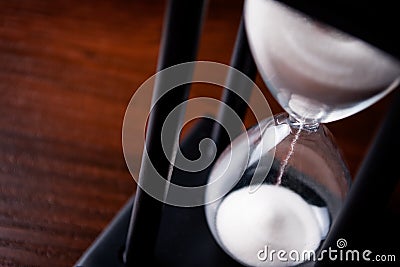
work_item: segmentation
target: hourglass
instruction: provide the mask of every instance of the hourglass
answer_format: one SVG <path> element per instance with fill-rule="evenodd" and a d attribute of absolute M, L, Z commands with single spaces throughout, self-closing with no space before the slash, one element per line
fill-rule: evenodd
<path fill-rule="evenodd" d="M 297 11 L 271 0 L 246 0 L 244 13 L 247 33 L 251 49 L 259 70 L 271 93 L 287 113 L 268 118 L 235 139 L 215 164 L 209 178 L 210 183 L 219 179 L 238 181 L 226 196 L 212 202 L 219 188 L 211 187 L 206 193 L 206 202 L 211 202 L 205 208 L 208 225 L 214 237 L 225 252 L 238 262 L 247 266 L 290 266 L 304 263 L 311 260 L 313 253 L 317 253 L 341 207 L 350 183 L 349 173 L 328 129 L 322 124 L 345 118 L 368 107 L 396 88 L 400 81 L 400 63 L 385 53 L 358 39 L 303 15 Z M 243 157 L 242 147 L 248 145 L 250 149 L 248 157 Z"/>

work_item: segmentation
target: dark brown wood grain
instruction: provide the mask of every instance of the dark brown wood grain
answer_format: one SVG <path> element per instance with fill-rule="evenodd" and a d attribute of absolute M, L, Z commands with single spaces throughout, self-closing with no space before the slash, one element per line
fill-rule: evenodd
<path fill-rule="evenodd" d="M 72 266 L 134 191 L 136 186 L 126 167 L 122 153 L 121 130 L 125 109 L 134 91 L 155 72 L 164 10 L 164 1 L 130 1 L 126 0 L 110 1 L 78 1 L 57 0 L 53 1 L 0 1 L 0 266 Z M 237 28 L 240 20 L 242 1 L 230 1 L 229 5 L 219 0 L 210 2 L 198 59 L 229 63 Z M 343 151 L 351 171 L 355 174 L 378 124 L 385 112 L 388 98 L 366 110 L 348 119 L 329 125 Z M 280 112 L 279 108 L 266 91 L 270 98 L 273 111 Z M 144 110 L 136 116 L 144 116 L 148 111 Z M 267 91 L 258 77 L 257 83 Z"/>

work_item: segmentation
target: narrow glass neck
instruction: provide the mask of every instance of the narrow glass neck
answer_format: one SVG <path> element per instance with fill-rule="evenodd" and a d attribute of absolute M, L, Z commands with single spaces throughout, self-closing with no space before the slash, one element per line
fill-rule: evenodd
<path fill-rule="evenodd" d="M 303 129 L 312 132 L 314 132 L 318 130 L 319 126 L 320 125 L 318 121 L 312 120 L 300 120 L 296 118 L 291 115 L 289 115 L 288 121 L 291 128 L 295 128 L 297 129 L 301 127 Z"/>

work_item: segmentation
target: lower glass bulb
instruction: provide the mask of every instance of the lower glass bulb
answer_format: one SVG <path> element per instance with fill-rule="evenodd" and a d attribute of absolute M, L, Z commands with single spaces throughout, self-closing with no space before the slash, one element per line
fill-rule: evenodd
<path fill-rule="evenodd" d="M 265 120 L 259 125 L 262 131 L 248 131 L 251 142 L 249 159 L 240 161 L 232 160 L 238 169 L 245 169 L 235 186 L 222 198 L 205 206 L 208 224 L 214 237 L 225 252 L 240 263 L 247 266 L 294 266 L 310 260 L 310 252 L 317 253 L 320 246 L 339 211 L 350 185 L 350 177 L 347 168 L 326 127 L 322 125 L 314 124 L 303 125 L 289 118 L 288 114 L 281 114 Z M 221 168 L 226 168 L 226 157 L 241 158 L 233 153 L 240 153 L 234 146 L 240 147 L 241 137 L 239 137 L 221 156 L 214 166 L 210 176 L 210 181 L 218 179 L 231 183 L 231 179 L 237 179 L 230 170 L 225 176 Z M 275 139 L 275 153 L 264 149 L 260 155 L 260 146 L 265 147 L 265 143 L 272 144 L 267 139 Z M 211 199 L 218 188 L 212 187 L 206 191 L 206 200 Z M 278 257 L 278 251 L 284 251 L 285 257 Z M 262 162 L 272 162 L 272 166 L 266 164 Z"/>

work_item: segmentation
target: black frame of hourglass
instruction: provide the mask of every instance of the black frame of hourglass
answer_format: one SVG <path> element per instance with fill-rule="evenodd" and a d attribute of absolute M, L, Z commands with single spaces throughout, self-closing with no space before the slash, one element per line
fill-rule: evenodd
<path fill-rule="evenodd" d="M 76 264 L 83 267 L 154 266 L 241 266 L 232 259 L 219 247 L 209 231 L 204 214 L 204 207 L 184 208 L 166 205 L 154 199 L 139 188 L 136 193 L 127 203 Z M 388 151 L 400 151 L 400 141 L 396 138 L 400 136 L 400 92 L 396 90 L 393 102 L 381 127 L 357 175 L 344 207 L 322 246 L 327 247 L 334 245 L 338 238 L 349 238 L 354 246 L 365 246 L 385 243 L 392 230 L 384 223 L 394 219 L 384 210 L 400 177 L 396 167 L 396 157 L 390 157 Z M 359 1 L 324 1 L 323 5 L 319 0 L 279 0 L 282 2 L 317 19 L 363 40 L 400 59 L 400 40 L 394 36 L 397 24 L 395 3 L 386 2 L 367 3 Z M 176 64 L 197 60 L 196 56 L 207 0 L 168 0 L 159 58 L 158 71 Z M 151 114 L 146 142 L 154 142 L 148 151 L 150 156 L 163 154 L 161 145 L 153 141 L 160 138 L 162 123 L 169 111 L 188 97 L 190 85 L 183 85 L 181 89 L 166 97 Z M 210 120 L 200 119 L 180 145 L 183 152 L 187 157 L 195 159 L 198 155 L 197 146 L 201 140 L 208 137 L 216 141 L 218 153 L 227 145 L 229 141 L 219 125 Z M 257 70 L 249 49 L 242 20 L 239 28 L 231 62 L 231 66 L 239 70 L 254 80 Z M 211 167 L 203 171 L 189 174 L 177 169 L 173 169 L 171 181 L 188 185 L 205 183 Z M 246 110 L 245 104 L 235 95 L 228 90 L 224 90 L 222 101 L 232 108 L 242 119 Z M 166 174 L 170 166 L 160 159 L 159 171 Z M 330 262 L 319 262 L 318 265 L 326 265 Z M 182 179 L 190 174 L 192 179 Z M 365 243 L 365 236 L 369 237 L 369 242 Z M 378 220 L 371 218 L 372 213 Z M 226 80 L 227 85 L 233 81 Z"/>

